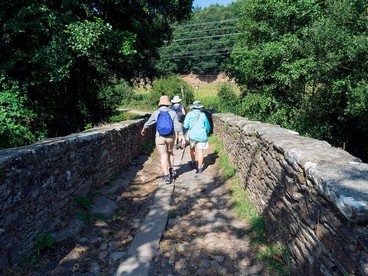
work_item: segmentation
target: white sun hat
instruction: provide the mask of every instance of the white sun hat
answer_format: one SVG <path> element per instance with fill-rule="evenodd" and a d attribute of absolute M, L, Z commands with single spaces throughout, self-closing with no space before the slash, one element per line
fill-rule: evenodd
<path fill-rule="evenodd" d="M 172 100 L 170 101 L 173 103 L 178 103 L 182 101 L 183 100 L 178 97 L 180 96 L 174 96 Z"/>

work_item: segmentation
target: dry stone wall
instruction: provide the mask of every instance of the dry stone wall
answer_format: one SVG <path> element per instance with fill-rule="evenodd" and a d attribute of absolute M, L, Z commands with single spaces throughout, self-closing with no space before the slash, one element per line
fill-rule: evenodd
<path fill-rule="evenodd" d="M 326 142 L 300 136 L 295 132 L 273 125 L 252 121 L 230 114 L 213 114 L 214 133 L 221 141 L 243 184 L 252 200 L 262 214 L 271 238 L 284 244 L 290 251 L 290 264 L 293 275 L 368 275 L 368 165 L 345 151 L 332 147 Z"/>
<path fill-rule="evenodd" d="M 93 188 L 97 188 L 113 178 L 114 174 L 118 172 L 140 153 L 146 140 L 153 137 L 153 130 L 144 138 L 139 135 L 144 123 L 144 119 L 132 121 L 127 121 L 92 129 L 87 131 L 63 137 L 51 139 L 28 146 L 0 151 L 0 272 L 16 262 L 34 247 L 36 235 L 54 232 L 65 227 L 70 220 L 75 214 L 75 195 L 86 196 Z"/>

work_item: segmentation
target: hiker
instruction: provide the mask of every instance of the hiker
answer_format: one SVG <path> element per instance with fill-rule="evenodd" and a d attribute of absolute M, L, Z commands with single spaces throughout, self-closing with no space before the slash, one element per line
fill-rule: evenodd
<path fill-rule="evenodd" d="M 168 96 L 165 95 L 161 96 L 158 104 L 159 108 L 155 111 L 152 114 L 148 120 L 144 125 L 141 131 L 141 135 L 145 136 L 148 128 L 156 123 L 156 128 L 155 143 L 161 157 L 161 166 L 164 177 L 165 184 L 170 184 L 175 177 L 175 171 L 173 170 L 174 158 L 173 151 L 175 136 L 175 130 L 178 134 L 181 141 L 183 138 L 183 131 L 178 120 L 176 113 L 170 109 L 171 103 Z"/>
<path fill-rule="evenodd" d="M 174 96 L 172 100 L 171 99 L 172 105 L 171 109 L 176 112 L 177 116 L 178 116 L 178 120 L 182 127 L 185 117 L 186 113 L 185 108 L 182 104 L 179 103 L 182 101 L 179 96 Z M 176 131 L 175 136 L 175 141 L 174 146 L 175 144 L 175 149 L 177 149 L 181 148 L 179 137 L 178 133 Z"/>
<path fill-rule="evenodd" d="M 186 115 L 183 126 L 185 130 L 189 131 L 188 138 L 189 136 L 190 152 L 190 156 L 191 158 L 190 165 L 194 170 L 196 167 L 196 162 L 195 164 L 196 156 L 198 162 L 197 173 L 203 173 L 204 150 L 209 148 L 208 139 L 208 135 L 211 129 L 209 121 L 205 113 L 200 110 L 204 107 L 203 106 L 200 101 L 196 100 L 190 108 L 193 109 Z"/>

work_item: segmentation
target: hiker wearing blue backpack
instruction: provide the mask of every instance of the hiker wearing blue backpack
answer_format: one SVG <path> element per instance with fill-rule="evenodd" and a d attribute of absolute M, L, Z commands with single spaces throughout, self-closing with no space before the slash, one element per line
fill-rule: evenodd
<path fill-rule="evenodd" d="M 196 100 L 190 108 L 192 109 L 185 117 L 183 128 L 188 132 L 190 148 L 190 158 L 191 156 L 190 166 L 197 169 L 197 173 L 203 173 L 204 155 L 204 150 L 209 148 L 208 139 L 208 135 L 210 131 L 211 127 L 208 119 L 205 113 L 200 110 L 204 107 L 203 106 L 200 101 Z M 197 156 L 198 166 L 197 168 L 195 162 Z"/>
<path fill-rule="evenodd" d="M 170 109 L 171 103 L 168 96 L 165 95 L 160 97 L 159 106 L 157 110 L 153 112 L 141 131 L 141 135 L 144 136 L 146 135 L 147 129 L 153 125 L 156 125 L 156 131 L 155 142 L 161 158 L 161 166 L 164 177 L 165 184 L 170 184 L 175 177 L 175 171 L 173 170 L 174 158 L 173 151 L 175 139 L 175 132 L 177 132 L 181 141 L 183 141 L 183 131 L 178 119 L 176 112 Z"/>
<path fill-rule="evenodd" d="M 179 96 L 174 96 L 172 100 L 171 99 L 172 105 L 171 109 L 176 112 L 177 116 L 178 116 L 178 120 L 182 127 L 185 117 L 186 113 L 185 108 L 180 102 L 182 101 Z M 177 132 L 175 138 L 175 142 L 174 144 L 176 149 L 177 149 L 181 148 L 180 141 L 178 133 Z"/>

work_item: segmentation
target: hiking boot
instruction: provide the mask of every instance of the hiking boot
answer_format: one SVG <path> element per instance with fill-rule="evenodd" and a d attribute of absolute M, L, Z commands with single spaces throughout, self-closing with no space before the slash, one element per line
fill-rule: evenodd
<path fill-rule="evenodd" d="M 177 173 L 176 175 L 176 171 L 172 168 L 169 168 L 169 172 L 171 179 L 176 179 Z"/>
<path fill-rule="evenodd" d="M 165 184 L 171 184 L 171 179 L 170 175 L 165 175 L 164 178 Z"/>
<path fill-rule="evenodd" d="M 196 165 L 195 161 L 190 161 L 189 164 L 192 169 L 196 169 Z"/>
<path fill-rule="evenodd" d="M 199 174 L 201 174 L 203 171 L 203 167 L 198 167 L 197 172 Z"/>

